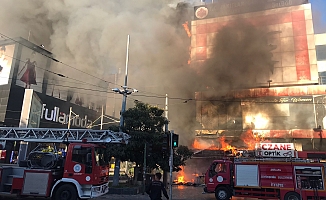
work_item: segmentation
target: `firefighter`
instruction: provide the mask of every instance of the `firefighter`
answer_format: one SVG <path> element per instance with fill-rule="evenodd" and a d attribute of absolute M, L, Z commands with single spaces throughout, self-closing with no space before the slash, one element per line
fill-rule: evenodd
<path fill-rule="evenodd" d="M 162 197 L 161 193 L 162 191 L 167 200 L 169 197 L 163 183 L 160 180 L 162 176 L 162 174 L 158 172 L 158 173 L 155 174 L 154 181 L 152 181 L 149 185 L 146 190 L 146 193 L 149 194 L 151 200 L 162 200 L 161 196 Z"/>

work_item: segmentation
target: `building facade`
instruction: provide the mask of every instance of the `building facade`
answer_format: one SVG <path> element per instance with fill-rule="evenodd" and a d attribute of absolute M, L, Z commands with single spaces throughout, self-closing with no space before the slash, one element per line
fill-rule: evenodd
<path fill-rule="evenodd" d="M 267 65 L 256 69 L 260 70 L 257 76 L 253 76 L 254 82 L 248 87 L 230 90 L 227 94 L 220 95 L 217 91 L 201 91 L 196 93 L 197 111 L 196 119 L 201 125 L 201 129 L 196 130 L 197 140 L 201 141 L 206 138 L 220 142 L 214 138 L 226 137 L 231 144 L 238 145 L 244 134 L 250 130 L 254 136 L 253 140 L 277 142 L 297 142 L 303 144 L 303 148 L 310 149 L 325 149 L 321 142 L 326 134 L 321 130 L 326 129 L 326 88 L 325 81 L 326 61 L 325 35 L 314 35 L 311 6 L 306 0 L 282 1 L 278 0 L 270 1 L 262 1 L 256 0 L 248 1 L 221 0 L 215 3 L 195 7 L 194 14 L 194 19 L 191 24 L 191 67 L 199 72 L 203 66 L 218 57 L 216 49 L 219 44 L 216 39 L 227 26 L 240 26 L 246 24 L 266 35 L 261 46 L 266 45 L 270 53 L 269 62 L 263 62 Z M 241 33 L 230 33 L 236 36 L 234 40 L 244 37 Z"/>
<path fill-rule="evenodd" d="M 100 128 L 99 124 L 100 120 L 94 121 L 102 115 L 102 107 L 105 114 L 105 108 L 107 85 L 103 84 L 92 84 L 87 81 L 82 80 L 78 81 L 69 75 L 59 72 L 55 66 L 60 62 L 54 58 L 51 52 L 22 38 L 10 39 L 0 41 L 0 122 L 1 126 L 7 126 L 18 127 L 21 120 L 21 115 L 25 92 L 25 89 L 32 89 L 35 94 L 38 98 L 40 103 L 33 111 L 38 113 L 36 117 L 40 120 L 37 127 L 58 128 L 67 128 L 68 124 L 68 118 L 71 106 L 73 119 L 71 122 L 71 128 Z M 116 123 L 116 119 L 105 117 L 104 122 L 113 124 Z M 107 128 L 108 124 L 104 126 Z"/>

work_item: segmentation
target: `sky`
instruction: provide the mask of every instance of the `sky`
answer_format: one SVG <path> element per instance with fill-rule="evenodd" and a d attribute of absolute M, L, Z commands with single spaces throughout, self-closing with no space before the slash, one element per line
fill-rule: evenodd
<path fill-rule="evenodd" d="M 325 13 L 326 7 L 326 0 L 310 0 L 311 6 L 312 4 L 312 8 L 314 23 L 314 29 L 316 34 L 321 33 L 325 33 L 326 31 L 326 11 Z"/>

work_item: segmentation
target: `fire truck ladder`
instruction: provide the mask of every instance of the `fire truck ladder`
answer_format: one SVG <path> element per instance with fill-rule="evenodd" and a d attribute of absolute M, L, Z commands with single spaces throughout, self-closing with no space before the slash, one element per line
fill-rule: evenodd
<path fill-rule="evenodd" d="M 120 143 L 127 144 L 130 137 L 128 134 L 121 132 L 115 132 L 108 130 L 102 130 L 80 129 L 62 129 L 48 128 L 50 129 L 44 128 L 26 128 L 4 127 L 0 127 L 0 140 L 9 141 L 7 140 L 16 141 L 34 142 L 45 143 L 56 143 L 56 142 L 60 143 L 64 141 L 75 142 L 82 142 L 83 138 L 87 140 L 87 142 L 98 143 Z"/>

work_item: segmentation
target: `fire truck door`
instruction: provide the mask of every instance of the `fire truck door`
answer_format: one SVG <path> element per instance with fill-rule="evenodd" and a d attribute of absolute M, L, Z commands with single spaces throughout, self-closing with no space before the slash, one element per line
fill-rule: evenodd
<path fill-rule="evenodd" d="M 93 156 L 93 151 L 91 147 L 86 147 L 76 146 L 73 148 L 72 155 L 71 163 L 68 167 L 67 165 L 67 169 L 65 172 L 65 177 L 72 178 L 73 178 L 79 182 L 79 183 L 84 184 L 88 183 L 91 180 L 93 180 L 93 176 L 92 174 L 93 170 L 92 168 L 94 160 L 92 154 Z"/>
<path fill-rule="evenodd" d="M 227 163 L 223 162 L 217 162 L 213 164 L 212 164 L 211 168 L 209 172 L 210 182 L 213 182 L 219 184 L 226 184 L 230 182 L 229 178 L 229 171 L 227 165 Z"/>

